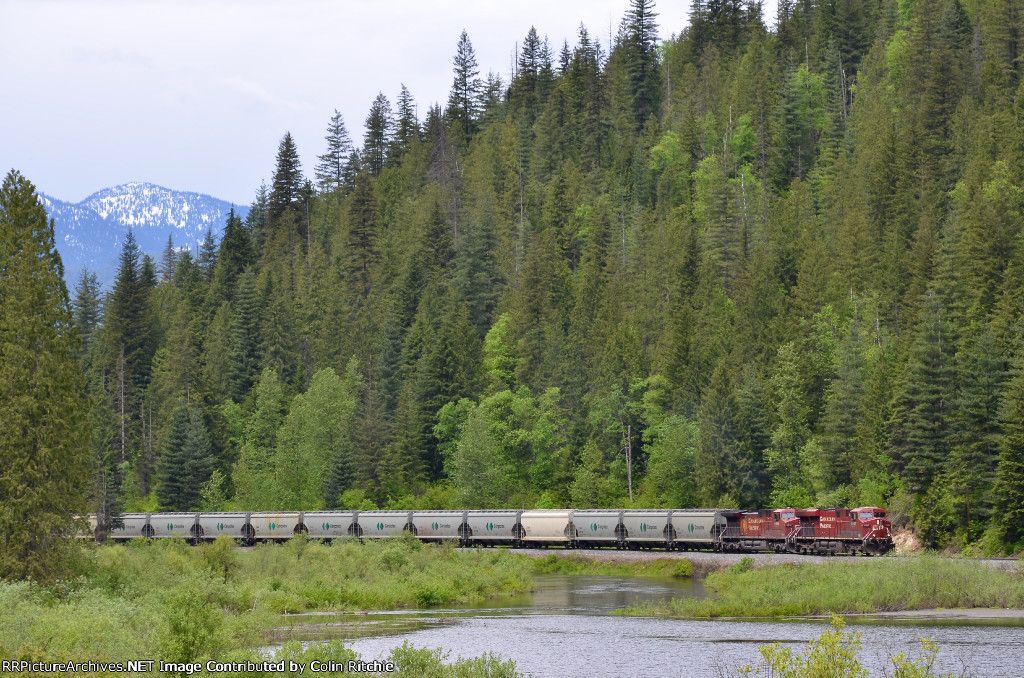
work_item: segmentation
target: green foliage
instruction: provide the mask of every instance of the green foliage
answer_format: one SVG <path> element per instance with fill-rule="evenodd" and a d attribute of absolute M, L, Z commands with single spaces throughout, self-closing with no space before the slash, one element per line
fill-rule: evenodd
<path fill-rule="evenodd" d="M 746 666 L 739 670 L 740 675 L 763 676 L 775 676 L 787 678 L 866 678 L 869 674 L 859 661 L 858 655 L 863 649 L 860 632 L 845 632 L 845 622 L 841 617 L 833 616 L 829 629 L 810 641 L 805 654 L 794 654 L 792 649 L 777 643 L 759 647 L 763 665 L 756 667 Z M 921 638 L 922 652 L 916 660 L 909 659 L 904 651 L 890 658 L 892 675 L 897 678 L 924 678 L 937 675 L 932 668 L 939 650 L 937 644 L 926 638 Z M 943 678 L 958 678 L 953 674 L 943 674 Z"/>
<path fill-rule="evenodd" d="M 1014 607 L 1024 602 L 1024 588 L 1015 573 L 998 570 L 974 561 L 946 559 L 930 555 L 909 559 L 877 559 L 861 562 L 753 567 L 748 558 L 727 569 L 713 572 L 705 579 L 705 586 L 715 594 L 703 599 L 678 599 L 661 605 L 629 608 L 627 614 L 696 618 L 739 617 L 776 617 L 947 608 L 994 607 Z"/>
<path fill-rule="evenodd" d="M 658 26 L 653 1 L 632 0 L 608 46 L 584 30 L 556 56 L 535 27 L 521 41 L 511 81 L 481 76 L 467 33 L 456 46 L 450 101 L 430 108 L 421 126 L 411 92 L 402 86 L 395 111 L 382 93 L 370 105 L 360 149 L 353 148 L 340 113 L 332 116 L 312 184 L 304 179 L 293 138 L 286 134 L 277 149 L 272 186 L 258 189 L 244 224 L 230 214 L 220 244 L 208 237 L 196 255 L 167 246 L 157 266 L 126 237 L 117 282 L 105 300 L 87 275 L 79 281 L 73 321 L 81 333 L 78 355 L 91 399 L 93 502 L 105 531 L 124 506 L 140 507 L 174 460 L 167 445 L 179 397 L 200 413 L 219 478 L 190 504 L 243 509 L 332 506 L 605 505 L 882 505 L 935 545 L 1010 547 L 1020 542 L 1017 454 L 1008 373 L 1020 339 L 1024 277 L 1024 114 L 1019 39 L 1022 15 L 1012 2 L 898 2 L 872 9 L 855 2 L 782 4 L 773 28 L 756 4 L 696 2 L 688 26 Z M 344 381 L 343 405 L 318 400 L 325 369 Z"/>
<path fill-rule="evenodd" d="M 53 226 L 36 194 L 33 184 L 13 170 L 4 178 L 0 192 L 0 398 L 4 402 L 3 425 L 0 430 L 0 506 L 0 578 L 47 580 L 62 576 L 70 565 L 69 554 L 77 548 L 67 537 L 76 528 L 76 515 L 84 513 L 87 499 L 89 422 L 78 358 L 83 347 L 74 327 L 69 296 L 63 280 L 63 266 L 55 247 Z"/>

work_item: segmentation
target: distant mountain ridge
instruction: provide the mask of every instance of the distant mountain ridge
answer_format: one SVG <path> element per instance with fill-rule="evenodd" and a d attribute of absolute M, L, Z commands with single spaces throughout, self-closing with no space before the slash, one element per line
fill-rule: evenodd
<path fill-rule="evenodd" d="M 54 219 L 56 244 L 64 263 L 66 280 L 70 289 L 84 268 L 94 271 L 106 289 L 116 274 L 118 256 L 125 236 L 131 227 L 142 251 L 158 258 L 171 235 L 175 248 L 196 251 L 209 229 L 218 240 L 233 204 L 205 194 L 185 191 L 177 191 L 146 182 L 132 182 L 100 190 L 77 203 L 66 202 L 45 194 L 40 195 L 48 214 Z M 244 220 L 249 207 L 234 206 L 235 211 Z"/>

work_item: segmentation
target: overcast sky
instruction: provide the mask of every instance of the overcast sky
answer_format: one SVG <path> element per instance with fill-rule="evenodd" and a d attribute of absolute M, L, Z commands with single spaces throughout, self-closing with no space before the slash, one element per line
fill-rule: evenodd
<path fill-rule="evenodd" d="M 421 119 L 431 102 L 445 102 L 452 82 L 452 58 L 461 29 L 467 29 L 483 75 L 492 69 L 507 82 L 512 51 L 533 24 L 557 53 L 565 38 L 573 46 L 580 22 L 606 46 L 628 5 L 628 0 L 405 1 L 251 0 L 0 0 L 0 171 L 17 168 L 43 192 L 74 202 L 99 189 L 135 180 L 204 193 L 248 205 L 261 181 L 270 179 L 278 143 L 287 129 L 294 135 L 308 176 L 323 146 L 324 130 L 335 108 L 340 110 L 354 139 L 361 141 L 366 110 L 379 90 L 394 104 L 403 82 L 416 99 Z M 679 33 L 686 26 L 688 1 L 662 2 L 656 4 L 661 37 Z"/>

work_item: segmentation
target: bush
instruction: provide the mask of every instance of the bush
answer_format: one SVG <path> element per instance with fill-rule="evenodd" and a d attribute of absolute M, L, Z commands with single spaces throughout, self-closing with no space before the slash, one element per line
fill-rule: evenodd
<path fill-rule="evenodd" d="M 816 638 L 810 641 L 805 654 L 794 654 L 792 649 L 776 643 L 758 647 L 762 658 L 762 665 L 758 667 L 745 666 L 739 670 L 739 675 L 797 678 L 867 678 L 869 673 L 860 663 L 858 652 L 862 649 L 860 632 L 844 633 L 845 621 L 840 617 L 833 616 L 829 629 Z M 932 669 L 938 652 L 938 646 L 928 639 L 922 638 L 922 654 L 914 661 L 902 653 L 890 658 L 894 671 L 893 675 L 899 678 L 925 678 L 936 676 Z M 950 673 L 941 678 L 960 678 Z"/>

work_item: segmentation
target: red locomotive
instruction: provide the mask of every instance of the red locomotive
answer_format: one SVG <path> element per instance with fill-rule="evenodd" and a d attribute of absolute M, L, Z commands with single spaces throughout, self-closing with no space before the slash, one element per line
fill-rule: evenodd
<path fill-rule="evenodd" d="M 893 547 L 891 525 L 884 510 L 876 507 L 861 507 L 852 509 L 796 509 L 790 508 L 748 511 L 722 511 L 721 515 L 725 518 L 725 525 L 718 536 L 717 543 L 720 549 L 726 551 L 769 551 L 811 554 L 859 554 L 882 555 Z"/>

